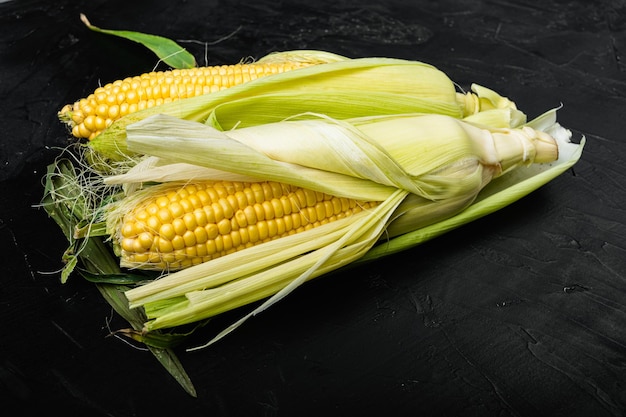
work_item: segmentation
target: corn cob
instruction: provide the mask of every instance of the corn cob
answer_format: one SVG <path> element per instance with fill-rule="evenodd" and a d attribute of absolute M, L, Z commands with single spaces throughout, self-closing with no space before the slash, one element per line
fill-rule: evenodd
<path fill-rule="evenodd" d="M 483 100 L 480 93 L 458 94 L 455 85 L 445 73 L 430 65 L 421 62 L 395 59 L 381 58 L 338 59 L 326 58 L 324 52 L 314 51 L 323 57 L 317 60 L 307 57 L 303 61 L 318 63 L 327 62 L 323 65 L 315 65 L 262 78 L 211 94 L 196 96 L 131 113 L 115 122 L 88 144 L 90 150 L 111 161 L 124 160 L 130 155 L 126 143 L 127 127 L 155 114 L 164 114 L 187 120 L 209 124 L 221 130 L 227 130 L 276 122 L 305 113 L 317 113 L 341 120 L 365 116 L 411 113 L 428 113 L 443 114 L 460 119 L 486 110 L 504 114 L 513 113 L 515 117 L 505 116 L 500 127 L 517 127 L 519 120 L 525 120 L 525 115 L 515 109 L 513 102 L 507 107 L 505 101 L 493 104 L 502 98 L 495 93 Z M 289 62 L 295 59 L 287 52 L 283 52 L 284 59 Z"/>
<path fill-rule="evenodd" d="M 334 197 L 323 193 L 275 182 L 250 183 L 205 181 L 188 184 L 168 184 L 157 191 L 150 189 L 123 206 L 134 204 L 133 208 L 124 215 L 119 225 L 115 227 L 116 244 L 121 247 L 121 267 L 161 270 L 176 270 L 214 259 L 252 246 L 297 233 L 343 218 L 375 206 L 377 202 L 363 202 L 352 199 Z"/>
<path fill-rule="evenodd" d="M 215 92 L 262 77 L 304 67 L 312 64 L 305 61 L 278 61 L 273 62 L 216 66 L 146 73 L 110 83 L 98 88 L 91 94 L 71 104 L 65 105 L 59 113 L 59 118 L 69 124 L 73 136 L 92 140 L 115 121 L 128 114 L 186 98 Z"/>

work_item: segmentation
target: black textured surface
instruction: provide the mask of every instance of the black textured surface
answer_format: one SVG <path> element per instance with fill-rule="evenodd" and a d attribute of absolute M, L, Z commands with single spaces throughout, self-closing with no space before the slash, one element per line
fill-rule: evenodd
<path fill-rule="evenodd" d="M 626 412 L 626 136 L 626 1 L 389 1 L 385 2 L 305 1 L 70 1 L 18 0 L 0 3 L 0 259 L 2 263 L 0 282 L 0 404 L 13 415 L 30 415 L 37 410 L 83 416 L 215 415 L 234 416 L 278 415 L 563 416 L 623 416 Z M 201 63 L 221 64 L 278 50 L 318 48 L 353 57 L 378 55 L 423 60 L 441 68 L 464 89 L 476 81 L 512 98 L 532 117 L 563 102 L 559 121 L 588 140 L 581 162 L 561 177 L 506 209 L 405 253 L 310 283 L 211 348 L 179 355 L 198 391 L 198 399 L 187 396 L 150 354 L 107 336 L 108 328 L 123 325 L 93 286 L 75 277 L 62 286 L 56 273 L 66 243 L 60 231 L 37 206 L 45 167 L 68 141 L 67 131 L 56 119 L 56 111 L 103 83 L 154 68 L 154 56 L 130 42 L 89 32 L 77 18 L 81 11 L 100 27 L 157 33 L 183 42 Z"/>

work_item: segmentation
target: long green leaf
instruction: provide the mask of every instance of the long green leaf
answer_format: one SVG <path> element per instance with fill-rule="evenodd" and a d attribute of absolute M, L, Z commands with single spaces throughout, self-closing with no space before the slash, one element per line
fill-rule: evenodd
<path fill-rule="evenodd" d="M 116 36 L 124 38 L 141 44 L 149 49 L 153 52 L 164 62 L 168 65 L 173 68 L 181 69 L 194 68 L 196 64 L 195 58 L 183 48 L 175 42 L 170 39 L 154 35 L 131 31 L 102 29 L 91 24 L 85 15 L 81 13 L 80 17 L 82 22 L 91 30 L 95 32 Z"/>
<path fill-rule="evenodd" d="M 47 213 L 57 224 L 70 242 L 71 246 L 67 252 L 71 254 L 68 259 L 69 267 L 64 268 L 62 275 L 62 283 L 66 280 L 79 259 L 89 274 L 96 274 L 115 275 L 120 274 L 120 268 L 101 238 L 97 237 L 84 239 L 79 244 L 73 237 L 73 231 L 76 225 L 84 221 L 83 216 L 86 210 L 83 199 L 76 197 L 81 195 L 76 180 L 74 168 L 69 160 L 60 160 L 49 166 L 45 180 L 44 196 L 42 200 L 42 206 Z M 146 319 L 145 315 L 140 309 L 130 309 L 123 293 L 131 287 L 103 283 L 96 285 L 101 294 L 118 314 L 130 323 L 135 330 L 141 330 Z M 149 349 L 166 370 L 175 378 L 186 392 L 192 396 L 196 397 L 196 391 L 190 379 L 176 355 L 171 349 L 147 345 Z"/>

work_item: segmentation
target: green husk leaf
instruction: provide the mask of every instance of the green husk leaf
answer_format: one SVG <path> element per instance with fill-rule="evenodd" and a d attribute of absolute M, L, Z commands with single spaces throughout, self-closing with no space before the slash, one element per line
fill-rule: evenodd
<path fill-rule="evenodd" d="M 121 335 L 131 339 L 137 342 L 145 344 L 147 346 L 164 349 L 173 348 L 182 344 L 193 331 L 193 330 L 187 333 L 181 333 L 145 332 L 136 330 L 127 328 L 128 329 L 120 329 L 113 332 L 112 335 Z"/>
<path fill-rule="evenodd" d="M 107 274 L 99 273 L 94 273 L 80 268 L 78 271 L 83 278 L 88 281 L 93 283 L 102 284 L 129 285 L 134 285 L 150 280 L 144 275 L 125 273 L 111 273 Z"/>
<path fill-rule="evenodd" d="M 110 250 L 100 237 L 94 237 L 78 240 L 74 238 L 74 231 L 77 225 L 85 220 L 84 216 L 87 211 L 84 200 L 81 196 L 80 188 L 76 182 L 76 176 L 75 169 L 69 159 L 61 159 L 48 166 L 45 182 L 44 193 L 41 205 L 46 212 L 58 225 L 70 243 L 70 247 L 65 256 L 67 263 L 61 273 L 61 281 L 65 282 L 80 260 L 86 272 L 92 276 L 102 275 L 107 276 L 115 276 L 121 273 L 117 260 L 112 255 Z M 124 285 L 100 283 L 95 286 L 117 313 L 126 320 L 136 330 L 141 330 L 146 319 L 145 315 L 141 309 L 130 309 L 123 293 L 131 287 Z M 166 370 L 174 377 L 188 394 L 195 397 L 196 391 L 190 379 L 176 355 L 172 350 L 147 345 L 149 349 Z"/>
<path fill-rule="evenodd" d="M 172 40 L 164 37 L 138 32 L 121 30 L 114 30 L 102 29 L 91 24 L 84 14 L 80 14 L 81 21 L 91 30 L 99 33 L 111 35 L 127 39 L 141 44 L 156 54 L 158 58 L 174 69 L 183 69 L 194 68 L 196 64 L 195 58 L 187 51 Z"/>

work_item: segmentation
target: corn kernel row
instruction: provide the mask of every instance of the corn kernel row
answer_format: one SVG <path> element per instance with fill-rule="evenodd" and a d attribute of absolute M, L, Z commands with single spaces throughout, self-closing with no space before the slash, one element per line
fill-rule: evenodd
<path fill-rule="evenodd" d="M 175 270 L 207 261 L 258 244 L 313 228 L 353 214 L 376 205 L 376 202 L 361 202 L 351 199 L 335 197 L 322 193 L 274 182 L 249 183 L 233 182 L 204 182 L 186 185 L 152 196 L 124 216 L 119 232 L 122 263 L 127 266 L 161 270 Z"/>
<path fill-rule="evenodd" d="M 181 99 L 214 92 L 247 82 L 258 78 L 299 68 L 310 64 L 299 62 L 285 62 L 283 63 L 266 63 L 226 65 L 145 73 L 138 76 L 130 77 L 110 83 L 98 88 L 91 94 L 71 104 L 65 105 L 59 113 L 59 117 L 68 121 L 74 137 L 92 139 L 118 119 L 131 113 Z"/>

